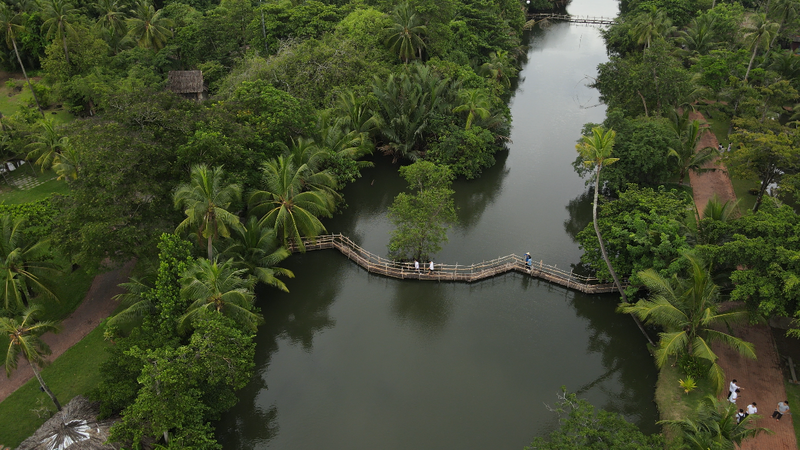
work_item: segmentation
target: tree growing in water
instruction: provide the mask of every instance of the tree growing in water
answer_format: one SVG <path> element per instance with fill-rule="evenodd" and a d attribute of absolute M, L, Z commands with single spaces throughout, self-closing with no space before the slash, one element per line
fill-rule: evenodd
<path fill-rule="evenodd" d="M 454 176 L 448 167 L 425 161 L 419 161 L 411 165 L 400 168 L 400 173 L 406 180 L 412 193 L 400 192 L 389 209 L 389 218 L 397 228 L 393 232 L 390 240 L 389 249 L 390 256 L 396 259 L 407 259 L 426 260 L 441 249 L 441 244 L 447 241 L 447 231 L 456 221 L 456 217 L 451 186 Z"/>

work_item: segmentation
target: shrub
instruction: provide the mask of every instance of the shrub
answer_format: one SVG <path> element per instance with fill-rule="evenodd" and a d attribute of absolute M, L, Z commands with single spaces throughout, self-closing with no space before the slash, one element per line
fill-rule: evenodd
<path fill-rule="evenodd" d="M 698 358 L 691 355 L 685 354 L 678 359 L 678 366 L 687 377 L 695 379 L 702 378 L 707 371 L 702 361 Z"/>

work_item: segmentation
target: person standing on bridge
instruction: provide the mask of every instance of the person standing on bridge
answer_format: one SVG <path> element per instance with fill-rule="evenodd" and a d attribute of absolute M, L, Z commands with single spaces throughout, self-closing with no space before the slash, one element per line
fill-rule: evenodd
<path fill-rule="evenodd" d="M 434 270 L 434 263 L 431 259 L 429 266 L 429 273 L 432 274 L 433 274 Z"/>
<path fill-rule="evenodd" d="M 419 261 L 415 259 L 414 261 L 414 265 L 415 271 L 419 274 L 420 272 L 420 268 Z"/>
<path fill-rule="evenodd" d="M 532 267 L 532 258 L 529 252 L 526 252 L 525 255 L 525 263 L 528 268 Z"/>

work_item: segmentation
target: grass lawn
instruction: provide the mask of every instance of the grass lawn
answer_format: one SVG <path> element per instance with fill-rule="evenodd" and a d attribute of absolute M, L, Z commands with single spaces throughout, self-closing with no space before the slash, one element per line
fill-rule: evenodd
<path fill-rule="evenodd" d="M 758 189 L 760 186 L 760 182 L 751 180 L 731 179 L 736 196 L 740 200 L 739 209 L 743 214 L 753 210 L 756 200 L 756 196 L 749 193 L 749 189 Z"/>
<path fill-rule="evenodd" d="M 65 180 L 55 180 L 56 175 L 51 169 L 43 173 L 35 169 L 35 175 L 38 180 L 44 183 L 29 190 L 20 190 L 19 188 L 6 184 L 4 180 L 0 177 L 0 202 L 7 204 L 17 204 L 30 202 L 42 199 L 47 197 L 54 193 L 65 194 L 69 192 L 69 188 Z M 20 171 L 23 175 L 34 176 L 34 172 L 31 172 L 30 168 L 23 166 L 13 172 Z"/>
<path fill-rule="evenodd" d="M 792 384 L 785 380 L 785 387 L 790 406 L 795 409 L 800 403 L 800 385 Z M 794 427 L 794 431 L 796 436 L 797 442 L 800 443 L 800 420 L 796 419 L 792 415 L 792 422 Z"/>
<path fill-rule="evenodd" d="M 110 344 L 103 340 L 104 325 L 102 324 L 68 350 L 49 366 L 42 371 L 43 378 L 63 406 L 76 395 L 85 395 L 100 382 L 99 365 L 107 359 L 108 354 L 105 350 Z M 0 427 L 0 444 L 14 448 L 31 435 L 55 412 L 55 408 L 47 394 L 41 391 L 37 381 L 34 377 L 0 404 Z"/>
<path fill-rule="evenodd" d="M 20 110 L 20 108 L 26 105 L 28 101 L 32 100 L 32 94 L 22 74 L 14 74 L 13 77 L 22 88 L 21 90 L 13 90 L 4 84 L 0 84 L 0 112 L 5 116 L 12 115 Z M 74 116 L 62 107 L 51 107 L 44 110 L 46 117 L 53 118 L 54 122 L 58 124 L 62 124 L 73 120 Z M 31 80 L 36 84 L 37 80 Z"/>
<path fill-rule="evenodd" d="M 698 386 L 694 391 L 686 394 L 679 384 L 679 380 L 685 377 L 679 368 L 667 365 L 660 370 L 655 393 L 655 400 L 658 407 L 661 420 L 677 420 L 692 416 L 701 399 L 714 391 L 709 380 L 705 379 L 697 380 Z M 664 434 L 670 449 L 680 449 L 683 445 L 681 437 L 665 427 Z"/>

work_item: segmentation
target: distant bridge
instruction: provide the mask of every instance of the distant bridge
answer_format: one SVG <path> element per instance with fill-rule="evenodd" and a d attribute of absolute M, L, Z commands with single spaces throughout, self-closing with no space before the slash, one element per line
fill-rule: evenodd
<path fill-rule="evenodd" d="M 586 16 L 578 16 L 565 14 L 543 13 L 526 14 L 529 22 L 525 25 L 529 27 L 536 23 L 543 20 L 562 21 L 566 21 L 572 23 L 595 24 L 602 25 L 611 25 L 614 20 L 613 18 Z M 529 21 L 535 21 L 532 23 Z"/>
<path fill-rule="evenodd" d="M 533 262 L 531 266 L 527 266 L 523 258 L 514 254 L 475 264 L 465 265 L 435 264 L 435 270 L 431 273 L 423 261 L 419 271 L 414 269 L 413 263 L 399 262 L 393 261 L 368 252 L 356 244 L 349 238 L 341 234 L 318 236 L 315 240 L 303 239 L 306 251 L 329 249 L 336 249 L 369 272 L 393 278 L 438 281 L 457 281 L 471 283 L 513 271 L 541 279 L 589 294 L 611 293 L 618 291 L 613 283 L 600 283 L 598 279 L 579 275 L 543 263 L 543 261 Z M 299 250 L 293 245 L 289 250 L 294 252 Z"/>

